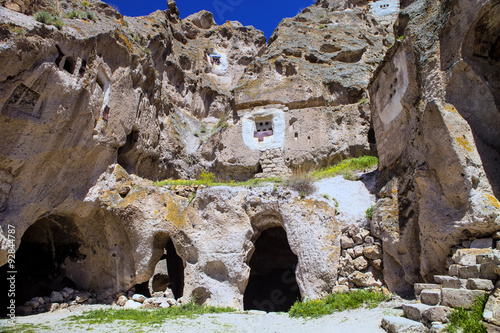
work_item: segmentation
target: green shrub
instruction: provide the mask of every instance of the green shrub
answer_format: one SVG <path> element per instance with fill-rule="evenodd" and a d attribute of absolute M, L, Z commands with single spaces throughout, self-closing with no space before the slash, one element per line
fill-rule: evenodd
<path fill-rule="evenodd" d="M 291 177 L 286 181 L 286 186 L 300 193 L 298 194 L 303 198 L 314 193 L 316 189 L 315 184 L 314 186 L 314 181 L 311 177 L 307 176 L 299 175 L 295 175 Z"/>
<path fill-rule="evenodd" d="M 482 322 L 483 311 L 488 298 L 488 295 L 486 295 L 477 298 L 473 304 L 471 310 L 466 310 L 462 308 L 455 308 L 449 317 L 450 322 L 446 328 L 446 332 L 455 333 L 461 332 L 474 333 L 486 333 L 487 331 L 485 327 Z"/>
<path fill-rule="evenodd" d="M 85 7 L 89 7 L 90 5 L 88 1 L 83 1 L 82 0 L 81 5 Z"/>
<path fill-rule="evenodd" d="M 204 124 L 202 124 L 200 128 L 200 132 L 202 133 L 206 133 L 207 132 L 206 125 Z"/>
<path fill-rule="evenodd" d="M 373 208 L 374 206 L 373 205 L 367 209 L 365 213 L 366 218 L 371 219 L 373 218 Z"/>
<path fill-rule="evenodd" d="M 330 314 L 334 312 L 338 312 L 351 309 L 355 309 L 364 306 L 371 308 L 375 307 L 380 303 L 389 300 L 391 296 L 381 291 L 367 289 L 362 290 L 357 290 L 346 293 L 338 293 L 332 294 L 321 300 L 309 301 L 302 302 L 298 301 L 292 306 L 288 313 L 290 317 L 317 317 Z"/>
<path fill-rule="evenodd" d="M 84 14 L 82 12 L 74 10 L 71 10 L 65 14 L 65 17 L 69 19 L 75 19 L 83 18 Z"/>
<path fill-rule="evenodd" d="M 64 21 L 62 19 L 58 18 L 54 18 L 52 22 L 50 23 L 53 25 L 58 29 L 61 30 L 64 25 Z"/>
<path fill-rule="evenodd" d="M 203 183 L 201 184 L 209 184 L 214 183 L 215 178 L 215 174 L 210 172 L 203 171 L 199 176 L 198 179 L 199 180 Z"/>
<path fill-rule="evenodd" d="M 52 14 L 46 11 L 40 11 L 34 14 L 34 16 L 35 20 L 45 24 L 51 24 L 53 18 Z"/>

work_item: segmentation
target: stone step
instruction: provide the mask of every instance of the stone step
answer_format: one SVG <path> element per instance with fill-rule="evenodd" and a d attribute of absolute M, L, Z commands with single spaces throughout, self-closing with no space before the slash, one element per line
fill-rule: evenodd
<path fill-rule="evenodd" d="M 431 308 L 432 308 L 432 306 L 420 303 L 417 303 L 413 304 L 403 304 L 402 306 L 404 314 L 405 317 L 411 320 L 418 321 L 420 322 L 422 319 L 422 312 Z"/>
<path fill-rule="evenodd" d="M 417 283 L 415 284 L 414 285 L 415 297 L 418 298 L 423 289 L 438 289 L 442 287 L 438 284 L 422 283 Z"/>
<path fill-rule="evenodd" d="M 427 305 L 438 305 L 441 301 L 441 289 L 424 289 L 420 294 L 419 298 L 421 302 Z"/>
<path fill-rule="evenodd" d="M 402 317 L 391 316 L 387 316 L 382 319 L 381 327 L 385 330 L 390 333 L 423 333 L 428 332 L 427 328 L 423 324 L 419 322 L 415 321 Z"/>
<path fill-rule="evenodd" d="M 455 263 L 456 264 L 465 266 L 468 265 L 473 265 L 477 264 L 477 256 L 480 255 L 488 254 L 492 254 L 492 250 L 491 248 L 487 249 L 467 248 L 465 249 L 460 249 L 456 251 L 452 257 L 452 259 Z"/>
<path fill-rule="evenodd" d="M 441 289 L 442 297 L 442 305 L 455 308 L 458 307 L 462 307 L 468 309 L 470 309 L 472 305 L 476 298 L 482 296 L 485 292 L 480 290 L 458 289 L 446 288 Z"/>
<path fill-rule="evenodd" d="M 488 279 L 468 279 L 467 282 L 467 287 L 468 289 L 477 290 L 482 290 L 489 291 L 493 290 L 494 286 L 492 281 Z"/>
<path fill-rule="evenodd" d="M 465 279 L 460 279 L 456 277 L 444 275 L 438 275 L 434 276 L 434 278 L 437 283 L 441 284 L 443 288 L 447 288 L 460 289 L 460 288 L 465 289 L 467 284 L 467 280 Z"/>

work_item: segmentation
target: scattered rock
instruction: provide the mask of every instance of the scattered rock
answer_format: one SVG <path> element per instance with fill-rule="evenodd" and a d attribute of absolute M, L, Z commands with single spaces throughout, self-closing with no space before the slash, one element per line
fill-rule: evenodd
<path fill-rule="evenodd" d="M 346 236 L 342 236 L 341 241 L 341 247 L 344 249 L 346 249 L 354 247 L 354 242 L 351 238 Z"/>
<path fill-rule="evenodd" d="M 53 291 L 50 296 L 50 302 L 53 303 L 60 303 L 64 302 L 64 300 L 63 296 L 60 292 L 54 291 Z"/>
<path fill-rule="evenodd" d="M 411 320 L 406 318 L 393 316 L 387 316 L 382 319 L 381 327 L 389 333 L 423 333 L 428 332 L 426 328 L 422 323 Z"/>
<path fill-rule="evenodd" d="M 128 300 L 128 298 L 126 296 L 122 295 L 118 298 L 117 303 L 117 305 L 122 306 L 126 305 L 125 304 Z"/>
<path fill-rule="evenodd" d="M 142 306 L 142 304 L 138 302 L 132 301 L 134 300 L 129 300 L 125 303 L 124 308 L 125 309 L 140 309 Z"/>
<path fill-rule="evenodd" d="M 146 302 L 147 297 L 143 296 L 145 295 L 139 294 L 134 294 L 131 299 L 136 302 L 143 303 L 145 300 Z"/>
<path fill-rule="evenodd" d="M 364 251 L 363 253 L 366 258 L 374 260 L 377 259 L 382 259 L 383 253 L 382 254 L 382 249 L 380 245 L 375 244 L 373 245 L 368 245 L 364 247 Z"/>

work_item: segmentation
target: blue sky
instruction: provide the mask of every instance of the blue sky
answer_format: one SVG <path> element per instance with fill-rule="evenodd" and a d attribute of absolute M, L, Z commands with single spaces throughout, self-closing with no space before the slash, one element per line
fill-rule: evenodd
<path fill-rule="evenodd" d="M 314 0 L 208 0 L 204 1 L 196 0 L 178 0 L 176 2 L 179 9 L 181 17 L 184 18 L 203 9 L 212 12 L 217 23 L 221 24 L 228 20 L 235 20 L 239 21 L 244 25 L 252 25 L 258 29 L 264 31 L 266 37 L 269 38 L 274 30 L 282 19 L 286 17 L 293 17 L 304 8 L 314 3 Z M 140 1 L 132 0 L 105 0 L 105 2 L 115 5 L 122 14 L 129 16 L 140 16 L 147 15 L 158 9 L 164 10 L 167 6 L 167 0 L 144 0 Z"/>

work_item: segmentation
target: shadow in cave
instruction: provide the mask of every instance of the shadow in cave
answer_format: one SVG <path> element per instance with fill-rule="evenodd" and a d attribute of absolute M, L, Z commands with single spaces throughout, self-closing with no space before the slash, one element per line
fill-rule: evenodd
<path fill-rule="evenodd" d="M 298 261 L 297 256 L 291 251 L 285 231 L 281 226 L 264 230 L 255 243 L 255 251 L 252 256 L 249 264 L 251 269 L 248 284 L 244 294 L 244 310 L 260 310 L 268 312 L 288 311 L 295 301 L 301 298 L 299 288 L 296 280 L 295 271 Z"/>
<path fill-rule="evenodd" d="M 152 279 L 151 288 L 151 292 L 163 292 L 170 288 L 173 293 L 175 298 L 177 299 L 183 296 L 184 280 L 184 267 L 182 258 L 177 254 L 172 240 L 169 240 L 165 247 L 165 252 L 156 267 L 155 274 Z"/>
<path fill-rule="evenodd" d="M 65 287 L 76 288 L 75 284 L 66 275 L 65 268 L 65 260 L 78 261 L 84 260 L 86 256 L 80 253 L 79 249 L 82 243 L 76 226 L 71 218 L 63 216 L 56 216 L 52 215 L 41 219 L 28 228 L 22 237 L 20 245 L 15 254 L 15 296 L 16 306 L 20 306 L 25 302 L 36 296 L 49 296 L 52 291 L 61 290 Z M 0 275 L 4 286 L 1 290 L 8 291 L 9 287 L 6 280 L 12 270 L 6 264 L 0 268 Z M 0 316 L 6 316 L 4 303 L 10 300 L 6 297 L 2 297 Z"/>

